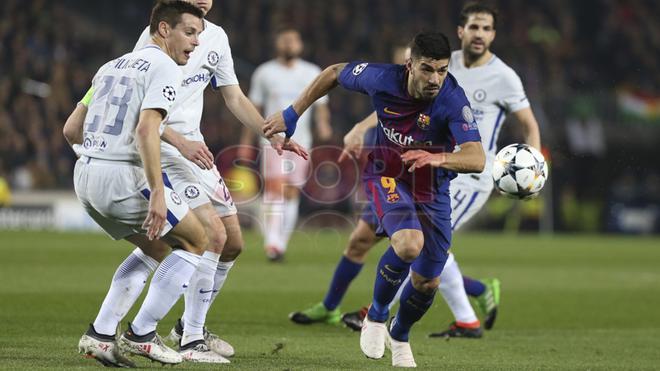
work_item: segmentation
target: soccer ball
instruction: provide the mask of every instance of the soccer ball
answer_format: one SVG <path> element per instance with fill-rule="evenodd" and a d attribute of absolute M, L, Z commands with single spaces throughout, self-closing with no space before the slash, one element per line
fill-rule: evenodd
<path fill-rule="evenodd" d="M 502 148 L 497 154 L 493 166 L 493 170 L 492 174 L 495 186 L 500 193 L 511 198 L 524 199 L 534 198 L 543 187 L 548 175 L 548 167 L 543 155 L 536 149 L 526 144 L 512 144 Z"/>

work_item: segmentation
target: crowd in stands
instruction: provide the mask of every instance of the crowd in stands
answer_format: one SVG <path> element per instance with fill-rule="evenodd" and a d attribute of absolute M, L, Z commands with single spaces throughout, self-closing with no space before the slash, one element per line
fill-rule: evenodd
<path fill-rule="evenodd" d="M 130 50 L 146 23 L 151 6 L 149 1 L 118 0 L 94 5 L 82 0 L 3 0 L 0 4 L 0 177 L 5 178 L 12 189 L 37 189 L 70 188 L 75 157 L 60 132 L 66 118 L 87 89 L 94 72 L 103 62 Z M 495 2 L 500 12 L 497 34 L 492 50 L 519 73 L 541 124 L 544 143 L 560 162 L 565 151 L 571 151 L 565 125 L 574 115 L 574 102 L 584 95 L 609 96 L 619 88 L 631 86 L 650 95 L 660 96 L 660 65 L 657 60 L 660 43 L 660 3 L 652 0 L 588 0 L 582 1 L 503 0 Z M 305 58 L 321 66 L 343 61 L 362 59 L 389 62 L 392 48 L 405 42 L 421 29 L 438 29 L 449 35 L 453 46 L 457 49 L 456 27 L 462 2 L 447 0 L 345 0 L 323 1 L 284 0 L 217 0 L 207 18 L 223 27 L 229 35 L 237 71 L 243 90 L 248 91 L 250 74 L 257 65 L 272 57 L 272 33 L 284 24 L 299 28 L 305 39 Z M 240 125 L 225 108 L 219 95 L 208 91 L 202 127 L 210 147 L 215 153 L 238 141 Z M 331 96 L 335 143 L 340 144 L 343 133 L 370 110 L 367 100 L 339 92 Z M 616 117 L 592 108 L 592 113 L 605 129 L 604 141 L 608 141 L 608 128 L 616 125 Z"/>

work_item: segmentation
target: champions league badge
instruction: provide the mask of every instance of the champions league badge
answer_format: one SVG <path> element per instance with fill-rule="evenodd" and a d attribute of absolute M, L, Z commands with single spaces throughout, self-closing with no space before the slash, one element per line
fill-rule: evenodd
<path fill-rule="evenodd" d="M 417 125 L 420 129 L 424 130 L 428 130 L 430 126 L 431 119 L 430 116 L 424 114 L 420 114 L 417 120 Z"/>
<path fill-rule="evenodd" d="M 462 109 L 462 116 L 464 120 L 468 123 L 473 123 L 474 121 L 474 116 L 470 107 L 466 105 Z"/>
<path fill-rule="evenodd" d="M 191 185 L 187 187 L 186 187 L 184 191 L 186 197 L 190 199 L 193 199 L 198 197 L 200 193 L 197 187 Z"/>
<path fill-rule="evenodd" d="M 211 66 L 215 66 L 217 65 L 219 61 L 219 57 L 217 52 L 213 51 L 210 51 L 207 56 L 207 60 L 208 62 Z"/>
<path fill-rule="evenodd" d="M 360 75 L 366 68 L 368 64 L 369 63 L 362 63 L 356 66 L 355 66 L 352 72 L 354 76 Z"/>
<path fill-rule="evenodd" d="M 171 102 L 175 100 L 176 96 L 176 92 L 174 88 L 171 86 L 167 86 L 165 87 L 164 87 L 162 92 L 164 97 L 169 101 Z"/>

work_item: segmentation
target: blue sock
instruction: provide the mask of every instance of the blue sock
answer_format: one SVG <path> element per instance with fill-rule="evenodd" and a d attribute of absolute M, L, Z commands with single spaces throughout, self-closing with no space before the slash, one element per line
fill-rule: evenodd
<path fill-rule="evenodd" d="M 479 296 L 485 292 L 486 287 L 483 283 L 479 281 L 466 276 L 463 276 L 464 285 L 466 293 L 471 296 L 475 297 Z"/>
<path fill-rule="evenodd" d="M 432 304 L 436 290 L 430 295 L 425 294 L 416 290 L 412 285 L 412 282 L 408 281 L 404 287 L 401 296 L 399 309 L 390 329 L 390 334 L 393 339 L 405 342 L 409 341 L 409 333 L 412 325 L 420 319 L 425 314 Z"/>
<path fill-rule="evenodd" d="M 351 282 L 359 273 L 363 267 L 363 263 L 355 263 L 351 261 L 344 256 L 343 255 L 337 266 L 332 279 L 330 286 L 323 302 L 324 306 L 329 310 L 334 310 L 342 300 Z"/>
<path fill-rule="evenodd" d="M 374 288 L 373 300 L 368 313 L 369 318 L 373 321 L 381 322 L 385 322 L 389 315 L 389 305 L 395 296 L 399 287 L 408 274 L 411 263 L 407 263 L 397 256 L 393 248 L 390 246 L 380 259 L 377 269 L 377 273 Z"/>

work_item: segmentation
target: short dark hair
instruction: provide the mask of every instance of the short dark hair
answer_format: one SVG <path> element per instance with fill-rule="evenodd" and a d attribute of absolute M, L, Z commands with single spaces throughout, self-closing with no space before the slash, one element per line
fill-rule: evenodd
<path fill-rule="evenodd" d="M 465 26 L 467 22 L 470 15 L 482 13 L 490 14 L 493 19 L 493 28 L 495 29 L 497 24 L 498 12 L 496 8 L 487 4 L 480 2 L 471 2 L 465 4 L 461 11 L 460 16 L 460 25 Z"/>
<path fill-rule="evenodd" d="M 451 54 L 451 49 L 449 40 L 446 35 L 440 32 L 435 32 L 423 31 L 414 36 L 413 40 L 409 43 L 411 50 L 411 58 L 416 59 L 422 57 L 432 58 L 437 60 L 442 59 L 448 59 Z"/>
<path fill-rule="evenodd" d="M 181 21 L 181 16 L 186 13 L 190 14 L 203 20 L 204 15 L 203 11 L 199 8 L 185 1 L 177 0 L 159 0 L 152 10 L 150 22 L 150 33 L 155 34 L 158 28 L 160 22 L 165 21 L 170 27 L 175 28 Z"/>

